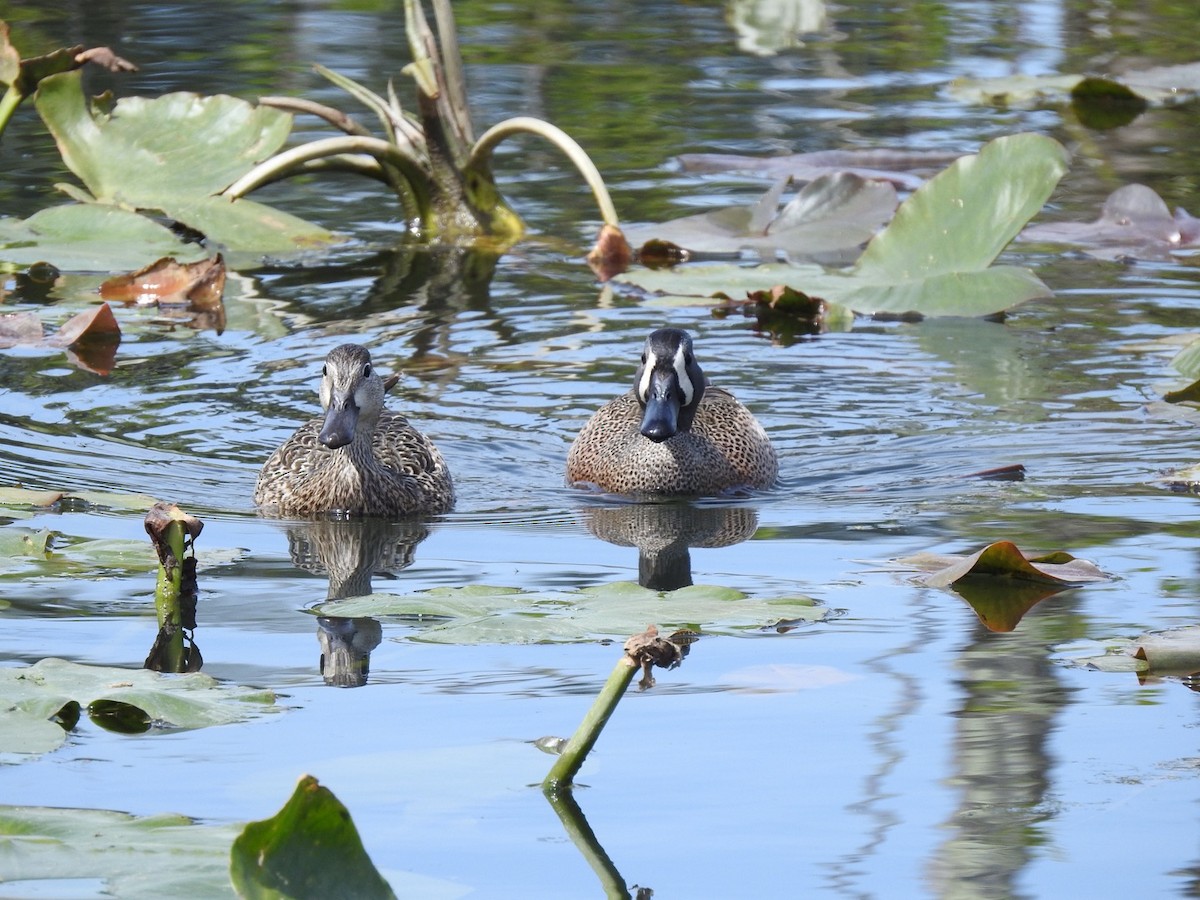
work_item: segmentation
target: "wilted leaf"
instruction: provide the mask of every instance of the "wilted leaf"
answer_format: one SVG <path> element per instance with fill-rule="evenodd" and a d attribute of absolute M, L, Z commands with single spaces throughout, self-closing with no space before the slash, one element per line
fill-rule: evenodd
<path fill-rule="evenodd" d="M 641 631 L 650 619 L 666 628 L 689 627 L 709 633 L 740 634 L 785 622 L 819 621 L 828 611 L 806 596 L 771 599 L 751 598 L 732 588 L 698 585 L 663 593 L 621 581 L 569 593 L 536 593 L 477 585 L 461 589 L 441 588 L 410 595 L 377 594 L 320 604 L 314 611 L 322 615 L 350 617 L 398 617 L 428 625 L 413 636 L 416 640 L 464 644 L 490 643 L 574 642 Z"/>
<path fill-rule="evenodd" d="M 136 272 L 115 276 L 104 281 L 100 287 L 100 295 L 107 300 L 117 300 L 145 305 L 166 304 L 188 304 L 197 309 L 212 309 L 220 304 L 225 278 L 225 265 L 219 254 L 214 257 L 182 264 L 170 257 L 162 258 Z"/>
<path fill-rule="evenodd" d="M 936 570 L 920 579 L 926 584 L 936 587 L 953 586 L 963 578 L 983 576 L 1008 578 L 1050 585 L 1072 586 L 1105 580 L 1109 577 L 1092 563 L 1063 553 L 1047 555 L 1026 555 L 1010 541 L 998 541 L 968 556 L 929 554 L 921 554 L 897 560 L 899 564 L 922 570 Z"/>
<path fill-rule="evenodd" d="M 308 775 L 301 778 L 292 796 L 281 810 L 271 819 L 249 823 L 233 842 L 230 873 L 235 889 L 242 898 L 316 898 L 320 897 L 391 898 L 396 896 L 368 857 L 347 808 L 313 777 Z"/>
<path fill-rule="evenodd" d="M 779 202 L 787 181 L 780 181 L 754 205 L 729 208 L 686 217 L 658 225 L 629 226 L 625 232 L 634 244 L 665 240 L 694 254 L 719 254 L 750 250 L 769 258 L 782 251 L 790 258 L 809 258 L 854 249 L 866 242 L 891 217 L 897 202 L 895 190 L 890 183 L 865 180 L 857 175 L 843 172 L 832 175 L 824 175 L 806 185 L 780 210 Z"/>
<path fill-rule="evenodd" d="M 1105 200 L 1099 219 L 1090 223 L 1060 222 L 1039 224 L 1028 228 L 1019 236 L 1021 240 L 1078 245 L 1088 255 L 1102 259 L 1134 258 L 1148 260 L 1170 260 L 1174 249 L 1200 246 L 1200 220 L 1178 208 L 1173 216 L 1165 202 L 1150 188 L 1137 183 L 1118 188 Z"/>
<path fill-rule="evenodd" d="M 1072 663 L 1107 672 L 1134 672 L 1140 677 L 1186 677 L 1200 673 L 1200 625 L 1190 625 L 1163 631 L 1147 633 L 1134 639 L 1111 640 L 1108 653 L 1086 656 L 1073 654 Z"/>
<path fill-rule="evenodd" d="M 121 331 L 108 303 L 103 303 L 77 314 L 63 324 L 58 332 L 47 339 L 47 343 L 54 346 L 70 346 L 85 342 L 103 342 L 112 343 L 119 342 Z"/>
<path fill-rule="evenodd" d="M 82 665 L 59 659 L 45 659 L 30 666 L 0 668 L 0 708 L 10 711 L 6 727 L 0 730 L 0 752 L 30 752 L 21 748 L 28 743 L 30 734 L 45 735 L 45 721 L 56 715 L 67 703 L 73 701 L 86 708 L 102 700 L 95 708 L 102 711 L 113 709 L 113 702 L 132 707 L 151 720 L 167 728 L 195 728 L 241 721 L 256 715 L 277 710 L 271 692 L 223 684 L 201 673 L 176 676 L 164 676 L 144 670 Z"/>
<path fill-rule="evenodd" d="M 688 296 L 739 295 L 742 291 L 772 288 L 780 285 L 842 305 L 862 314 L 985 316 L 1051 292 L 1029 269 L 990 264 L 1043 204 L 1066 169 L 1066 153 L 1059 143 L 1040 135 L 1022 134 L 990 141 L 977 156 L 963 157 L 918 190 L 899 207 L 891 223 L 871 240 L 858 262 L 847 270 L 827 271 L 817 266 L 685 266 L 666 271 L 634 270 L 616 279 L 652 291 Z"/>

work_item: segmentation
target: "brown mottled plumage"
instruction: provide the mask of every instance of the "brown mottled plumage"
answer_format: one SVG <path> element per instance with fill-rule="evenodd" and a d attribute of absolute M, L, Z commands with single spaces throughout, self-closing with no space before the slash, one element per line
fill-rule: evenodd
<path fill-rule="evenodd" d="M 752 414 L 727 391 L 706 385 L 704 376 L 693 355 L 691 337 L 684 331 L 669 328 L 656 330 L 647 340 L 633 390 L 607 403 L 591 417 L 571 446 L 567 461 L 567 482 L 594 486 L 612 493 L 685 496 L 716 494 L 736 488 L 767 488 L 774 484 L 778 475 L 777 456 L 769 438 Z"/>
<path fill-rule="evenodd" d="M 396 382 L 396 375 L 384 380 L 373 368 L 368 351 L 359 345 L 343 344 L 329 352 L 323 369 L 320 393 L 325 415 L 305 423 L 271 455 L 259 474 L 253 501 L 268 512 L 284 516 L 310 517 L 332 512 L 355 515 L 392 516 L 445 512 L 453 505 L 454 496 L 451 476 L 438 448 L 403 416 L 384 409 L 384 394 Z"/>

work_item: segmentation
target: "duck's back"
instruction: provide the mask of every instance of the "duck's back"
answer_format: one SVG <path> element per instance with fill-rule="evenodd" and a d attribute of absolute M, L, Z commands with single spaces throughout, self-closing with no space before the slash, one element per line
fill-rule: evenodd
<path fill-rule="evenodd" d="M 403 415 L 384 410 L 371 437 L 371 459 L 357 458 L 348 447 L 332 451 L 318 441 L 324 419 L 316 417 L 303 425 L 267 461 L 259 475 L 254 496 L 255 503 L 283 515 L 305 517 L 337 510 L 359 515 L 400 516 L 444 512 L 454 504 L 452 478 L 441 454 L 429 438 L 411 425 Z"/>
<path fill-rule="evenodd" d="M 765 488 L 774 484 L 778 475 L 777 455 L 766 434 L 751 412 L 726 391 L 709 385 L 703 395 L 690 431 L 680 432 L 658 444 L 640 434 L 642 409 L 633 390 L 615 399 L 598 410 L 579 433 L 568 454 L 567 477 L 568 483 L 591 483 L 608 492 L 633 494 L 688 495 L 716 494 L 736 487 Z"/>

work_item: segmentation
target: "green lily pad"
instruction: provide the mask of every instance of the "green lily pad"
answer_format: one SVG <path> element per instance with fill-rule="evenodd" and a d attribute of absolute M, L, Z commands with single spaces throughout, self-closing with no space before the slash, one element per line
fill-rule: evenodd
<path fill-rule="evenodd" d="M 45 209 L 24 220 L 9 218 L 0 219 L 0 260 L 19 266 L 28 266 L 38 262 L 49 262 L 63 272 L 106 272 L 127 269 L 134 270 L 165 256 L 172 256 L 181 261 L 192 261 L 205 257 L 208 253 L 197 244 L 187 244 L 166 227 L 140 214 L 114 206 L 88 203 L 62 205 Z"/>
<path fill-rule="evenodd" d="M 273 900 L 277 898 L 336 897 L 393 900 L 396 896 L 370 860 L 346 807 L 313 777 L 307 775 L 302 778 L 285 806 L 271 819 L 249 823 L 232 844 L 230 875 L 239 896 L 253 900 Z"/>
<path fill-rule="evenodd" d="M 0 753 L 42 753 L 63 743 L 67 733 L 56 724 L 60 734 L 52 746 L 47 746 L 51 733 L 45 724 L 73 702 L 86 709 L 101 701 L 94 714 L 101 715 L 111 710 L 113 701 L 138 709 L 158 728 L 187 729 L 232 723 L 277 710 L 272 692 L 223 684 L 202 673 L 167 676 L 145 670 L 83 665 L 51 657 L 25 667 L 0 668 L 0 708 L 8 711 L 0 732 Z"/>
<path fill-rule="evenodd" d="M 1200 96 L 1200 63 L 1191 63 L 1105 76 L 1075 74 L 1038 76 L 1018 75 L 980 79 L 957 79 L 948 86 L 947 94 L 961 102 L 1010 108 L 1027 108 L 1068 103 L 1078 98 L 1082 84 L 1084 94 L 1112 93 L 1112 85 L 1118 86 L 1150 106 L 1163 107 L 1181 104 Z"/>
<path fill-rule="evenodd" d="M 178 196 L 202 197 L 219 193 L 256 165 L 279 150 L 291 132 L 291 114 L 224 95 L 208 96 L 179 92 L 153 98 L 131 97 L 120 100 L 106 113 L 86 101 L 79 72 L 68 72 L 42 80 L 35 96 L 38 110 L 58 144 L 62 158 L 97 200 L 137 208 L 154 209 L 163 198 Z"/>
<path fill-rule="evenodd" d="M 505 587 L 439 588 L 409 595 L 377 594 L 323 603 L 313 610 L 321 615 L 345 617 L 398 617 L 424 624 L 413 640 L 454 644 L 576 642 L 640 632 L 652 621 L 664 630 L 685 627 L 710 633 L 730 634 L 759 633 L 763 628 L 821 620 L 829 611 L 810 598 L 797 596 L 772 599 L 751 598 L 736 589 L 701 584 L 669 592 L 652 591 L 630 582 L 617 582 L 571 592 L 551 593 L 527 592 Z"/>
<path fill-rule="evenodd" d="M 229 849 L 237 830 L 233 825 L 199 825 L 180 815 L 136 816 L 105 810 L 0 806 L 0 880 L 9 896 L 25 895 L 32 896 L 108 896 L 139 900 L 157 900 L 164 897 L 210 898 L 235 896 L 229 882 Z"/>
<path fill-rule="evenodd" d="M 63 208 L 73 230 L 83 230 L 81 209 L 118 207 L 164 214 L 204 235 L 213 244 L 235 254 L 276 255 L 300 252 L 339 242 L 344 239 L 316 225 L 249 200 L 230 201 L 217 197 L 226 187 L 281 148 L 291 130 L 291 115 L 225 95 L 205 96 L 175 92 L 155 98 L 124 98 L 105 111 L 85 99 L 78 72 L 67 72 L 41 81 L 36 96 L 37 108 L 57 142 L 63 159 L 91 193 L 65 188 L 81 205 Z M 194 244 L 186 253 L 162 250 L 144 254 L 137 264 L 103 266 L 100 272 L 138 268 L 166 255 L 193 261 L 206 253 Z M 78 265 L 59 263 L 59 253 L 69 261 L 67 245 L 38 257 L 68 270 L 78 270 Z"/>
<path fill-rule="evenodd" d="M 1034 134 L 1020 134 L 991 141 L 977 155 L 963 157 L 921 187 L 900 206 L 890 224 L 871 240 L 858 262 L 848 269 L 828 271 L 820 267 L 771 265 L 750 268 L 739 265 L 682 266 L 669 270 L 631 270 L 614 280 L 670 295 L 709 296 L 719 292 L 735 298 L 745 291 L 766 290 L 779 285 L 867 314 L 898 314 L 980 316 L 994 314 L 1031 299 L 1052 294 L 1029 269 L 991 264 L 1043 205 L 1068 167 L 1066 151 L 1055 140 Z"/>

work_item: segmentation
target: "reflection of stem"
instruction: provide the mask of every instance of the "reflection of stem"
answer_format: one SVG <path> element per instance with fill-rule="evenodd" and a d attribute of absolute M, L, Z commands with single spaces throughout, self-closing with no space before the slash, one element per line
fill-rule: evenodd
<path fill-rule="evenodd" d="M 427 175 L 417 160 L 394 144 L 374 137 L 348 136 L 316 140 L 274 155 L 249 171 L 224 191 L 222 195 L 235 200 L 263 185 L 295 173 L 304 164 L 315 159 L 354 153 L 367 154 L 382 164 L 391 164 L 401 173 L 408 189 L 397 192 L 407 219 L 424 222 L 431 206 Z"/>
<path fill-rule="evenodd" d="M 11 118 L 21 103 L 25 98 L 25 94 L 14 85 L 9 85 L 8 89 L 0 100 L 0 134 L 1 136 Z"/>
<path fill-rule="evenodd" d="M 570 791 L 554 794 L 547 794 L 547 798 L 563 825 L 565 831 L 600 880 L 606 897 L 627 900 L 631 897 L 624 880 L 607 854 L 596 838 L 583 813 Z"/>
<path fill-rule="evenodd" d="M 574 778 L 632 679 L 639 666 L 626 654 L 619 661 L 579 727 L 570 739 L 543 782 L 543 790 L 548 796 L 553 797 L 571 788 Z"/>
<path fill-rule="evenodd" d="M 585 179 L 592 191 L 605 224 L 619 228 L 619 221 L 615 208 L 602 177 L 595 165 L 576 141 L 555 125 L 533 117 L 514 117 L 494 125 L 481 136 L 472 149 L 470 158 L 464 169 L 471 170 L 483 166 L 496 146 L 507 137 L 517 134 L 533 134 L 545 138 L 566 155 Z"/>

